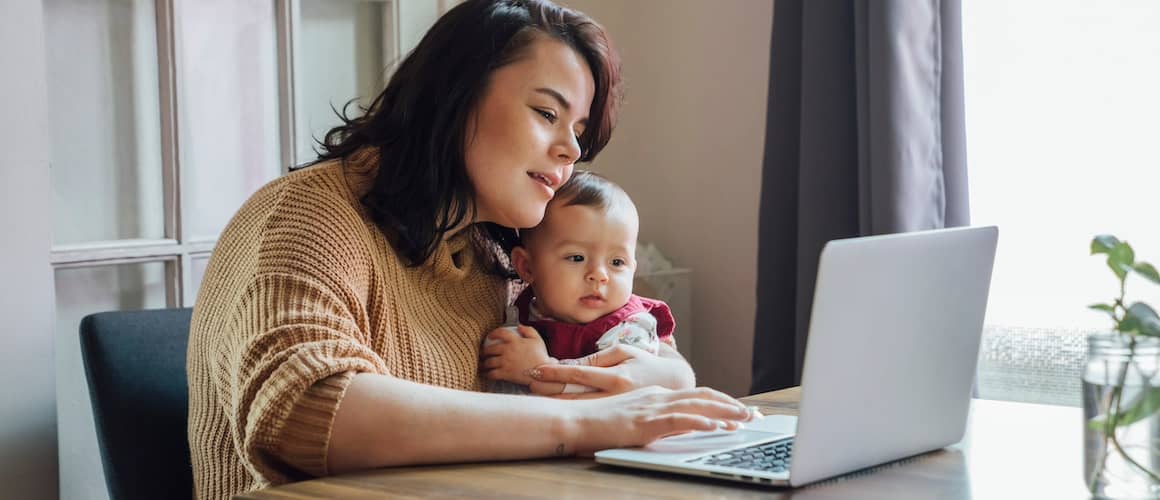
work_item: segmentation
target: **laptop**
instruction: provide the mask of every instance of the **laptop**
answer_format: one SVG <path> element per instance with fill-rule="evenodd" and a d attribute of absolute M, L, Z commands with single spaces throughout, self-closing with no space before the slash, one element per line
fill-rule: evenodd
<path fill-rule="evenodd" d="M 597 463 L 770 485 L 795 487 L 938 449 L 960 441 L 965 431 L 998 233 L 996 226 L 946 229 L 828 241 L 821 253 L 803 368 L 799 417 L 767 416 L 736 431 L 697 432 L 661 439 L 645 447 L 603 450 L 595 454 Z"/>

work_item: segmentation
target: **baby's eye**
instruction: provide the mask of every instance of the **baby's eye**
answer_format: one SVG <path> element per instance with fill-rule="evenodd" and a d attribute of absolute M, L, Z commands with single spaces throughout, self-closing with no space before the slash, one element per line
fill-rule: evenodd
<path fill-rule="evenodd" d="M 585 258 L 581 255 L 570 255 L 565 258 L 565 259 L 572 262 L 583 262 Z"/>
<path fill-rule="evenodd" d="M 612 260 L 612 265 L 616 267 L 620 267 L 625 265 L 628 263 L 623 259 L 617 258 Z"/>

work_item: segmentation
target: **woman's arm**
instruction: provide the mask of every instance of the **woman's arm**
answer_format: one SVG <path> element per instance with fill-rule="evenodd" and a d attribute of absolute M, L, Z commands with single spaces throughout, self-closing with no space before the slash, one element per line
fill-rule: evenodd
<path fill-rule="evenodd" d="M 671 374 L 670 384 L 659 384 L 664 386 L 676 389 L 689 388 L 696 386 L 696 379 L 694 371 L 688 361 L 671 345 L 661 341 L 658 355 L 663 358 L 675 361 L 671 366 Z"/>
<path fill-rule="evenodd" d="M 614 367 L 628 363 L 613 370 L 606 370 L 608 383 L 595 389 L 603 396 L 652 385 L 676 389 L 695 387 L 695 376 L 690 364 L 670 345 L 661 341 L 657 355 L 664 359 L 654 361 L 644 356 L 655 357 L 630 344 L 617 344 L 591 355 L 573 360 L 559 360 L 560 364 L 585 366 Z M 557 395 L 564 391 L 567 383 L 556 382 L 554 378 L 570 376 L 569 369 L 549 373 L 546 377 L 541 373 L 544 366 L 557 364 L 557 360 L 548 356 L 544 343 L 532 327 L 520 325 L 518 332 L 504 327 L 489 333 L 482 352 L 484 356 L 481 366 L 485 376 L 492 380 L 503 380 L 529 386 L 533 393 L 543 395 Z M 629 349 L 613 349 L 618 345 L 623 345 Z M 579 383 L 571 382 L 574 387 L 582 387 Z M 538 379 L 531 378 L 533 373 L 537 374 Z"/>
<path fill-rule="evenodd" d="M 661 342 L 659 354 L 655 355 L 632 346 L 619 344 L 578 359 L 574 363 L 542 365 L 532 372 L 534 378 L 540 381 L 569 384 L 578 384 L 596 388 L 598 392 L 573 395 L 561 395 L 561 397 L 579 397 L 584 398 L 599 397 L 625 392 L 639 387 L 658 386 L 676 389 L 686 389 L 695 386 L 695 375 L 690 365 L 676 350 L 667 344 Z"/>
<path fill-rule="evenodd" d="M 355 376 L 343 397 L 333 421 L 327 456 L 328 470 L 331 474 L 376 467 L 420 464 L 504 460 L 585 454 L 606 448 L 642 445 L 669 434 L 698 430 L 737 427 L 737 423 L 751 418 L 744 405 L 723 393 L 705 388 L 674 391 L 653 387 L 601 399 L 579 401 L 468 392 L 425 385 L 383 375 L 364 373 Z"/>

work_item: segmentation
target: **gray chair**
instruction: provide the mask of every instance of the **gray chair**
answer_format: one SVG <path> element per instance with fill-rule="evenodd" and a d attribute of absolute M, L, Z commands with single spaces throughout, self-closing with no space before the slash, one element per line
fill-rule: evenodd
<path fill-rule="evenodd" d="M 109 312 L 88 315 L 80 323 L 80 341 L 107 487 L 112 500 L 191 498 L 193 489 L 187 431 L 188 394 L 187 390 L 186 359 L 191 313 L 191 309 L 164 309 L 160 310 Z"/>

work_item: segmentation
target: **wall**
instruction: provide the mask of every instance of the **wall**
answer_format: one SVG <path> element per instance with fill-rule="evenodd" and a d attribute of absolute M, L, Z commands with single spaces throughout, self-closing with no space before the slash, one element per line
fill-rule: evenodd
<path fill-rule="evenodd" d="M 351 98 L 358 98 L 357 106 L 368 106 L 384 85 L 385 67 L 396 62 L 384 59 L 383 28 L 384 9 L 390 7 L 382 3 L 337 2 L 331 0 L 312 0 L 301 3 L 301 33 L 297 47 L 299 68 L 311 68 L 311 71 L 300 71 L 297 76 L 296 100 L 298 127 L 304 137 L 298 137 L 297 156 L 299 164 L 317 157 L 313 149 L 331 128 L 341 124 L 333 109 L 341 110 Z M 359 111 L 352 103 L 349 113 L 353 115 Z"/>
<path fill-rule="evenodd" d="M 398 37 L 401 57 L 405 57 L 418 43 L 442 13 L 453 6 L 455 2 L 451 2 L 447 0 L 398 0 L 399 30 Z"/>
<path fill-rule="evenodd" d="M 693 325 L 677 332 L 694 338 L 694 365 L 700 382 L 738 396 L 748 393 L 755 312 L 757 221 L 763 155 L 773 2 L 754 0 L 631 0 L 564 0 L 569 6 L 586 12 L 606 27 L 621 51 L 628 92 L 615 138 L 592 166 L 620 183 L 634 197 L 641 214 L 641 242 L 652 241 L 678 265 L 694 269 Z"/>
<path fill-rule="evenodd" d="M 49 141 L 41 2 L 20 0 L 1 0 L 0 5 L 0 68 L 5 68 L 5 77 L 0 79 L 0 189 L 0 319 L 0 390 L 0 489 L 4 498 L 36 499 L 57 497 L 56 417 L 53 368 L 52 277 L 49 261 L 51 215 L 48 159 Z"/>

